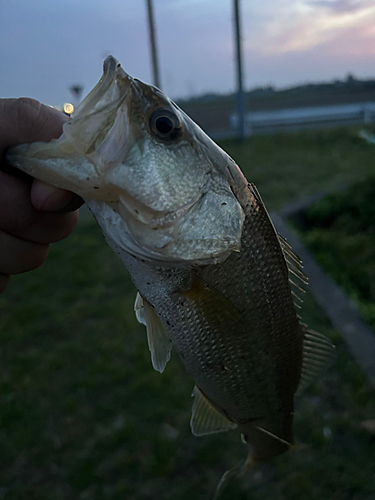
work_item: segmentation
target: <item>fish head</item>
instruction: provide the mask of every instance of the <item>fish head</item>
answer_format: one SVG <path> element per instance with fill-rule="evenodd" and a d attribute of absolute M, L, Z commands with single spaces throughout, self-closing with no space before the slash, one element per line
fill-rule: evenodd
<path fill-rule="evenodd" d="M 244 214 L 233 190 L 233 178 L 239 175 L 232 160 L 174 103 L 158 89 L 129 76 L 114 57 L 110 56 L 105 60 L 102 78 L 64 125 L 62 136 L 48 143 L 36 143 L 18 146 L 8 152 L 8 161 L 35 177 L 57 187 L 73 191 L 85 199 L 101 226 L 105 236 L 123 250 L 135 256 L 170 265 L 219 262 L 233 251 L 239 251 Z"/>

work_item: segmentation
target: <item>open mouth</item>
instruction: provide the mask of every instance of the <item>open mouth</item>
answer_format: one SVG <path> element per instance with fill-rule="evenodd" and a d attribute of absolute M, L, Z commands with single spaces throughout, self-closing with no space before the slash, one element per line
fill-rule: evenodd
<path fill-rule="evenodd" d="M 113 97 L 111 92 L 107 92 L 115 80 L 118 87 L 122 87 L 129 86 L 133 80 L 123 69 L 117 59 L 112 56 L 108 56 L 105 60 L 103 66 L 103 74 L 98 83 L 86 97 L 74 113 L 73 113 L 72 118 L 77 118 L 91 112 L 95 111 L 97 107 L 101 107 L 109 102 L 103 102 L 103 98 L 109 93 L 109 98 Z M 108 98 L 104 101 L 109 101 Z"/>

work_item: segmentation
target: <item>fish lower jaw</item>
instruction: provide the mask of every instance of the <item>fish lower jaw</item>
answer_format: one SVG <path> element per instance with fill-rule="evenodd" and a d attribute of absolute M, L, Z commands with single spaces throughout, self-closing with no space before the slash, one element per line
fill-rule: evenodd
<path fill-rule="evenodd" d="M 187 213 L 191 207 L 198 201 L 195 199 L 188 203 L 173 210 L 169 209 L 163 210 L 158 210 L 147 205 L 137 200 L 130 195 L 126 193 L 120 196 L 118 205 L 120 214 L 126 222 L 130 217 L 140 224 L 143 224 L 154 230 L 165 228 L 172 226 L 176 221 Z"/>
<path fill-rule="evenodd" d="M 190 235 L 177 224 L 173 224 L 169 221 L 165 226 L 154 227 L 141 222 L 117 201 L 107 202 L 98 200 L 84 199 L 88 205 L 100 226 L 108 242 L 120 256 L 125 264 L 126 257 L 125 252 L 138 259 L 144 260 L 155 266 L 184 267 L 192 265 L 200 265 L 215 264 L 223 261 L 234 251 L 238 250 L 238 241 L 234 240 L 200 236 L 198 231 L 195 235 Z"/>

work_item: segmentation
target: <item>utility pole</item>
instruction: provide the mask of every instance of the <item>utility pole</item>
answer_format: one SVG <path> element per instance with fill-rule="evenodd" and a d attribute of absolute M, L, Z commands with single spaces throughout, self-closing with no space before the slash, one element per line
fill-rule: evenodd
<path fill-rule="evenodd" d="M 245 118 L 244 101 L 244 97 L 242 81 L 242 65 L 241 42 L 240 19 L 240 13 L 239 0 L 234 0 L 234 21 L 235 27 L 234 31 L 235 37 L 236 57 L 237 67 L 237 103 L 238 125 L 238 138 L 240 142 L 243 142 L 245 138 Z"/>
<path fill-rule="evenodd" d="M 148 28 L 150 44 L 152 65 L 153 73 L 153 82 L 156 87 L 161 88 L 160 81 L 158 61 L 157 56 L 156 39 L 154 19 L 153 8 L 152 0 L 146 0 L 147 5 L 148 17 Z"/>
<path fill-rule="evenodd" d="M 69 87 L 69 89 L 73 97 L 73 101 L 72 103 L 75 111 L 76 108 L 77 109 L 81 101 L 81 98 L 84 87 L 80 84 L 74 84 Z M 64 107 L 64 112 L 67 112 L 65 108 L 65 104 Z"/>

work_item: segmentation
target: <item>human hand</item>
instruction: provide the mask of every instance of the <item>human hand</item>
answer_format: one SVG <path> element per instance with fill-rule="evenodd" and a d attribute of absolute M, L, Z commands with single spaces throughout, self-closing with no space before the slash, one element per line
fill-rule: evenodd
<path fill-rule="evenodd" d="M 48 141 L 61 135 L 66 116 L 54 109 L 43 105 L 32 99 L 22 98 L 20 99 L 0 99 L 0 294 L 7 286 L 11 275 L 28 271 L 39 267 L 47 257 L 49 244 L 67 237 L 73 230 L 78 220 L 78 208 L 83 202 L 79 197 L 70 192 L 53 187 L 32 178 L 7 164 L 4 157 L 5 150 L 10 147 L 36 141 Z"/>

